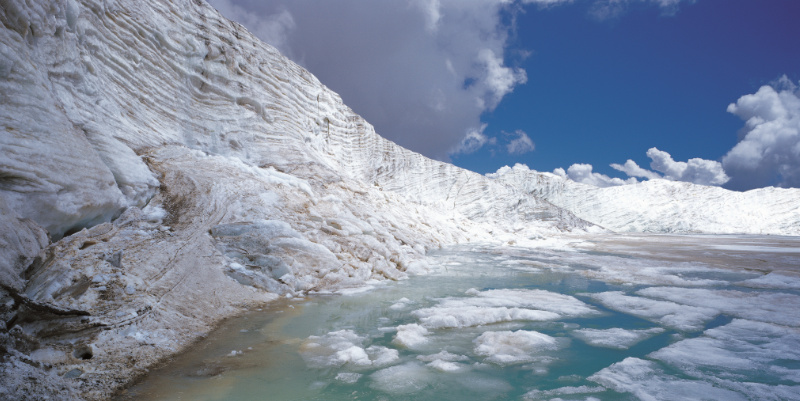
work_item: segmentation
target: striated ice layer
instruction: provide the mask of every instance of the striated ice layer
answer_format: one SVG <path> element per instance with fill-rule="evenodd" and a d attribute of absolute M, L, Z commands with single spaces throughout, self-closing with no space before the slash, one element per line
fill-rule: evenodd
<path fill-rule="evenodd" d="M 580 329 L 572 332 L 573 336 L 593 346 L 624 350 L 640 342 L 653 336 L 664 332 L 665 330 L 659 327 L 655 328 L 642 330 L 628 330 L 619 328 L 603 329 Z"/>

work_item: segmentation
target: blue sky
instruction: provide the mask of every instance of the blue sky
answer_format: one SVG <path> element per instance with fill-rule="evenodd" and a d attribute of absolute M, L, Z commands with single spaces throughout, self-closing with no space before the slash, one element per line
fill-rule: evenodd
<path fill-rule="evenodd" d="M 528 73 L 528 83 L 516 87 L 493 112 L 486 113 L 483 118 L 492 132 L 523 129 L 536 145 L 535 151 L 524 155 L 512 155 L 483 149 L 472 154 L 454 156 L 455 164 L 483 173 L 490 172 L 505 164 L 524 163 L 536 170 L 547 171 L 577 163 L 590 163 L 601 173 L 625 177 L 608 166 L 630 158 L 642 165 L 650 163 L 645 153 L 652 146 L 668 152 L 678 161 L 695 157 L 718 160 L 737 143 L 737 132 L 744 125 L 740 118 L 726 111 L 729 104 L 786 74 L 793 81 L 800 79 L 800 2 L 793 0 L 699 0 L 693 4 L 684 4 L 673 16 L 664 15 L 662 10 L 649 4 L 634 4 L 614 18 L 601 21 L 593 19 L 587 4 L 575 4 L 538 10 L 533 6 L 517 17 L 517 32 L 510 46 L 534 52 L 520 64 Z"/>
<path fill-rule="evenodd" d="M 800 186 L 800 22 L 800 0 L 401 0 L 384 3 L 358 0 L 209 0 L 212 5 L 309 70 L 340 95 L 347 104 L 374 125 L 378 133 L 410 149 L 480 173 L 493 172 L 502 166 L 523 163 L 535 170 L 556 171 L 577 181 L 603 186 L 659 177 L 742 190 L 770 185 Z"/>

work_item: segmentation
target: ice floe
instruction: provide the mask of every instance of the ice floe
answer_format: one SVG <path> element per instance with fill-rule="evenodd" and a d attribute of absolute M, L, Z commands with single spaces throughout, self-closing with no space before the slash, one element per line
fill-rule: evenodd
<path fill-rule="evenodd" d="M 699 307 L 705 309 L 713 308 L 735 317 L 796 327 L 800 326 L 800 296 L 794 294 L 771 292 L 749 292 L 733 290 L 724 290 L 693 288 L 665 287 L 652 287 L 637 291 L 638 295 L 670 301 L 693 307 Z"/>
<path fill-rule="evenodd" d="M 415 323 L 410 324 L 397 326 L 397 333 L 392 341 L 397 345 L 408 348 L 413 348 L 417 346 L 428 342 L 427 336 L 429 332 L 426 328 Z"/>
<path fill-rule="evenodd" d="M 430 386 L 436 382 L 436 377 L 432 375 L 427 367 L 417 362 L 412 361 L 399 365 L 389 367 L 378 371 L 370 375 L 371 382 L 370 386 L 381 391 L 392 394 L 406 394 L 418 392 Z"/>
<path fill-rule="evenodd" d="M 706 307 L 685 305 L 667 301 L 656 300 L 635 296 L 627 295 L 620 291 L 612 291 L 588 295 L 611 309 L 636 316 L 682 331 L 695 331 L 702 330 L 706 322 L 710 321 L 720 313 L 718 309 Z M 656 286 L 651 289 L 658 289 Z"/>
<path fill-rule="evenodd" d="M 301 355 L 308 365 L 315 368 L 340 367 L 347 365 L 354 368 L 362 367 L 376 367 L 385 366 L 399 359 L 399 351 L 385 347 L 372 345 L 364 349 L 365 338 L 357 335 L 351 330 L 340 330 L 320 336 L 310 336 L 303 344 L 301 348 Z"/>
<path fill-rule="evenodd" d="M 601 314 L 597 310 L 573 297 L 544 290 L 507 289 L 491 290 L 479 292 L 471 288 L 466 294 L 474 296 L 466 297 L 445 298 L 436 306 L 417 310 L 412 313 L 419 319 L 423 326 L 433 329 L 466 327 L 514 321 L 541 321 L 554 320 L 566 317 L 587 316 Z"/>
<path fill-rule="evenodd" d="M 527 401 L 535 401 L 546 399 L 552 399 L 549 397 L 563 396 L 568 395 L 572 396 L 579 395 L 595 394 L 599 393 L 606 392 L 606 388 L 598 386 L 580 386 L 576 387 L 564 387 L 548 390 L 531 390 L 523 396 L 523 399 Z M 585 400 L 598 399 L 593 397 L 589 397 Z M 561 398 L 553 398 L 557 400 Z"/>
<path fill-rule="evenodd" d="M 580 329 L 572 332 L 573 336 L 593 346 L 624 350 L 640 342 L 653 336 L 665 332 L 663 328 L 659 327 L 655 328 L 640 330 L 628 330 L 620 328 L 600 329 Z"/>
<path fill-rule="evenodd" d="M 503 366 L 535 362 L 547 362 L 552 358 L 542 357 L 541 352 L 555 350 L 562 346 L 563 342 L 551 336 L 534 331 L 518 330 L 520 331 L 487 331 L 474 340 L 474 354 L 485 357 L 484 361 Z"/>
<path fill-rule="evenodd" d="M 683 379 L 667 374 L 654 362 L 632 357 L 629 357 L 602 370 L 588 378 L 590 380 L 621 393 L 630 393 L 638 399 L 649 401 L 672 400 L 677 401 L 694 400 L 744 401 L 750 399 L 740 393 L 718 387 L 711 383 L 703 381 Z"/>
<path fill-rule="evenodd" d="M 683 340 L 651 353 L 650 357 L 660 360 L 673 366 L 694 377 L 719 378 L 735 381 L 755 377 L 770 377 L 775 381 L 786 381 L 800 384 L 800 333 L 797 329 L 767 323 L 736 319 L 729 324 L 705 331 L 702 336 Z"/>
<path fill-rule="evenodd" d="M 750 279 L 737 283 L 737 284 L 748 287 L 757 288 L 780 289 L 789 289 L 800 290 L 800 274 L 796 272 L 786 271 L 774 271 L 756 278 Z"/>

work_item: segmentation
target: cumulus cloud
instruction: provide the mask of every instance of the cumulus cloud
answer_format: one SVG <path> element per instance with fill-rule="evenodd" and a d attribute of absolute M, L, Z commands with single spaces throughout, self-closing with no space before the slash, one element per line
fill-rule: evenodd
<path fill-rule="evenodd" d="M 655 179 L 663 177 L 659 174 L 641 167 L 634 161 L 629 159 L 624 165 L 616 164 L 616 163 L 609 165 L 613 168 L 617 170 L 625 173 L 631 177 L 638 177 L 648 179 Z"/>
<path fill-rule="evenodd" d="M 800 187 L 800 89 L 785 76 L 772 85 L 762 86 L 756 93 L 743 96 L 734 103 L 728 106 L 728 112 L 735 114 L 745 121 L 745 126 L 742 132 L 742 139 L 722 158 L 722 164 L 726 171 L 732 178 L 726 187 L 738 190 L 744 190 L 772 185 L 787 187 Z"/>
<path fill-rule="evenodd" d="M 492 144 L 496 143 L 496 138 L 490 138 L 483 133 L 488 124 L 482 124 L 479 129 L 470 129 L 459 144 L 455 152 L 461 154 L 470 154 L 475 152 L 487 144 Z"/>
<path fill-rule="evenodd" d="M 690 182 L 701 185 L 718 186 L 726 183 L 729 179 L 720 162 L 698 158 L 693 158 L 685 162 L 675 161 L 670 154 L 654 147 L 647 150 L 647 156 L 652 160 L 650 166 L 654 171 L 644 169 L 632 160 L 628 159 L 624 165 L 616 164 L 611 164 L 611 167 L 632 177 L 637 177 L 649 179 L 656 179 L 661 178 L 669 180 Z"/>
<path fill-rule="evenodd" d="M 531 152 L 535 149 L 535 145 L 528 135 L 522 130 L 517 130 L 512 134 L 510 134 L 513 138 L 506 146 L 508 153 L 514 155 L 519 155 Z"/>
<path fill-rule="evenodd" d="M 574 181 L 598 187 L 607 187 L 638 183 L 636 178 L 632 177 L 626 180 L 623 180 L 619 178 L 613 178 L 600 173 L 593 172 L 593 166 L 589 164 L 573 164 L 568 168 L 566 172 L 561 168 L 557 168 L 554 172 L 556 174 L 570 179 Z"/>

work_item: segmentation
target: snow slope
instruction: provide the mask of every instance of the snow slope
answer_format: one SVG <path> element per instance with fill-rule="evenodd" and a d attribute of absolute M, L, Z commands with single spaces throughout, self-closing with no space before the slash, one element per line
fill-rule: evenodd
<path fill-rule="evenodd" d="M 511 168 L 504 168 L 488 176 L 573 212 L 576 216 L 611 230 L 621 232 L 689 233 L 800 235 L 800 189 L 770 187 L 741 192 L 730 191 L 722 188 L 665 180 L 649 180 L 637 184 L 600 188 L 580 183 L 552 174 L 533 171 L 522 165 Z"/>

